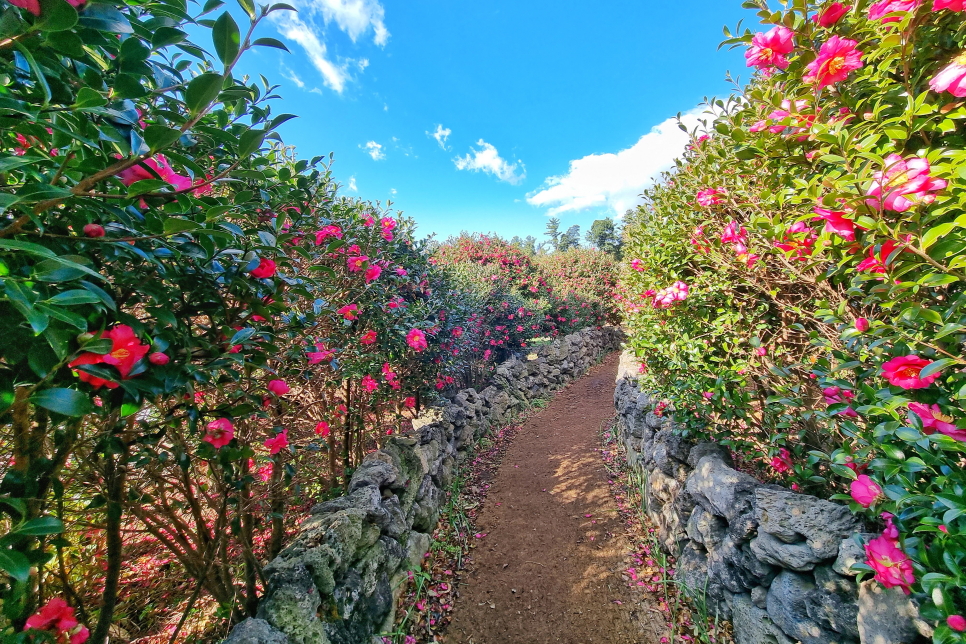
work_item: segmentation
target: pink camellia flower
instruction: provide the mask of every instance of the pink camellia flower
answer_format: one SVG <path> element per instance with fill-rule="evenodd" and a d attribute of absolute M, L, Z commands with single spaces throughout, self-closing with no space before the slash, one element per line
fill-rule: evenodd
<path fill-rule="evenodd" d="M 375 265 L 371 265 L 365 272 L 365 279 L 366 283 L 370 283 L 374 281 L 379 278 L 381 274 L 383 269 L 379 266 Z"/>
<path fill-rule="evenodd" d="M 758 347 L 756 350 L 756 355 L 760 357 L 766 356 L 768 353 L 768 351 L 766 347 L 762 346 L 763 347 Z"/>
<path fill-rule="evenodd" d="M 345 320 L 350 320 L 350 321 L 358 319 L 359 307 L 355 304 L 350 304 L 338 309 L 337 313 L 343 316 Z"/>
<path fill-rule="evenodd" d="M 644 270 L 643 266 L 643 262 L 639 259 L 633 259 L 630 264 L 632 270 L 639 272 L 641 272 Z"/>
<path fill-rule="evenodd" d="M 265 440 L 263 444 L 269 450 L 271 455 L 277 454 L 288 446 L 289 443 L 288 438 L 288 429 L 283 429 L 282 431 L 272 438 Z"/>
<path fill-rule="evenodd" d="M 699 191 L 696 195 L 696 200 L 701 206 L 708 207 L 724 203 L 724 201 L 720 195 L 725 195 L 725 190 L 718 188 L 709 188 Z"/>
<path fill-rule="evenodd" d="M 277 396 L 281 396 L 290 392 L 290 388 L 284 380 L 275 379 L 270 381 L 267 387 L 269 391 Z"/>
<path fill-rule="evenodd" d="M 826 7 L 813 16 L 812 20 L 822 27 L 826 28 L 835 24 L 851 10 L 852 5 L 844 5 L 839 2 L 834 2 Z"/>
<path fill-rule="evenodd" d="M 190 177 L 177 174 L 172 168 L 164 155 L 158 154 L 118 173 L 118 179 L 127 187 L 139 181 L 160 179 L 171 185 L 178 191 L 184 191 L 190 189 L 193 184 Z M 154 170 L 157 175 L 151 173 L 147 168 Z"/>
<path fill-rule="evenodd" d="M 89 632 L 87 628 L 79 624 L 74 615 L 74 609 L 67 604 L 62 598 L 54 597 L 37 612 L 27 619 L 24 626 L 24 631 L 36 630 L 48 632 L 58 644 L 83 644 L 89 639 Z"/>
<path fill-rule="evenodd" d="M 314 430 L 316 434 L 324 438 L 330 435 L 331 431 L 330 424 L 326 421 L 320 421 L 316 426 Z"/>
<path fill-rule="evenodd" d="M 114 328 L 101 334 L 101 339 L 111 339 L 112 347 L 108 354 L 83 353 L 67 365 L 71 368 L 84 365 L 108 364 L 116 367 L 122 379 L 128 379 L 136 364 L 147 355 L 150 350 L 150 345 L 142 344 L 136 333 L 130 326 L 117 324 Z M 89 384 L 96 389 L 106 385 L 110 390 L 119 387 L 119 383 L 100 378 L 84 371 L 79 370 L 75 372 L 81 381 Z"/>
<path fill-rule="evenodd" d="M 369 259 L 367 256 L 356 256 L 347 258 L 347 267 L 350 272 L 358 272 L 362 271 Z"/>
<path fill-rule="evenodd" d="M 310 351 L 306 353 L 310 365 L 318 364 L 322 362 L 331 360 L 334 356 L 334 352 L 325 348 L 325 346 L 320 344 L 314 347 L 309 347 L 317 350 L 315 351 Z"/>
<path fill-rule="evenodd" d="M 819 89 L 845 80 L 850 72 L 863 67 L 862 52 L 857 49 L 857 41 L 841 38 L 837 35 L 832 37 L 821 47 L 817 58 L 807 66 L 808 71 L 803 80 L 810 83 L 815 83 Z"/>
<path fill-rule="evenodd" d="M 882 488 L 868 476 L 863 474 L 859 476 L 850 484 L 850 490 L 852 498 L 860 505 L 864 508 L 868 508 L 877 502 L 883 494 Z"/>
<path fill-rule="evenodd" d="M 89 238 L 99 238 L 104 237 L 106 233 L 104 227 L 98 224 L 92 223 L 84 226 L 83 231 L 84 235 Z"/>
<path fill-rule="evenodd" d="M 889 16 L 892 14 L 900 14 L 916 11 L 922 3 L 922 0 L 884 0 L 872 4 L 869 8 L 869 20 L 880 20 L 885 23 L 899 22 L 902 18 L 898 15 Z"/>
<path fill-rule="evenodd" d="M 931 434 L 938 430 L 940 432 L 957 440 L 966 442 L 966 430 L 958 429 L 953 418 L 947 415 L 943 414 L 941 408 L 936 403 L 931 406 L 916 402 L 912 402 L 908 404 L 909 410 L 914 413 L 921 419 L 923 427 L 924 433 Z"/>
<path fill-rule="evenodd" d="M 966 631 L 966 619 L 961 615 L 949 615 L 946 621 L 948 626 L 953 630 L 957 632 L 962 632 Z"/>
<path fill-rule="evenodd" d="M 818 207 L 813 208 L 817 219 L 821 219 L 825 221 L 824 232 L 837 235 L 848 241 L 855 241 L 855 229 L 857 225 L 854 221 L 846 217 L 846 211 L 834 211 Z M 857 226 L 861 229 L 866 230 L 861 226 Z"/>
<path fill-rule="evenodd" d="M 793 469 L 793 464 L 790 453 L 786 448 L 781 448 L 778 455 L 773 458 L 770 464 L 775 471 L 779 473 L 785 473 Z"/>
<path fill-rule="evenodd" d="M 212 445 L 215 449 L 219 449 L 230 443 L 234 436 L 234 427 L 230 420 L 226 418 L 221 418 L 211 422 L 207 426 L 207 433 L 202 439 Z"/>
<path fill-rule="evenodd" d="M 375 222 L 375 220 L 372 214 L 366 214 L 363 220 L 363 224 L 367 227 L 369 227 L 374 226 Z"/>
<path fill-rule="evenodd" d="M 736 253 L 736 260 L 745 263 L 747 267 L 751 268 L 760 257 L 759 255 L 750 253 L 745 245 L 740 243 L 734 245 L 734 249 Z"/>
<path fill-rule="evenodd" d="M 870 541 L 865 548 L 868 564 L 876 571 L 875 580 L 887 588 L 900 587 L 906 594 L 910 594 L 911 586 L 915 581 L 914 571 L 910 560 L 900 547 L 895 539 L 884 534 L 879 537 Z"/>
<path fill-rule="evenodd" d="M 709 400 L 713 399 L 714 395 L 714 393 L 710 391 L 707 391 L 702 394 L 705 399 Z"/>
<path fill-rule="evenodd" d="M 343 233 L 340 227 L 336 225 L 327 225 L 315 233 L 316 237 L 316 246 L 321 245 L 326 239 L 330 237 L 338 239 L 342 239 Z"/>
<path fill-rule="evenodd" d="M 685 300 L 689 295 L 689 286 L 682 281 L 676 281 L 672 286 L 662 289 L 654 294 L 653 306 L 656 308 L 669 308 L 676 302 Z M 560 321 L 567 321 L 563 319 Z"/>
<path fill-rule="evenodd" d="M 378 382 L 368 374 L 361 380 L 361 385 L 366 392 L 371 393 L 377 390 L 379 386 Z"/>
<path fill-rule="evenodd" d="M 774 68 L 785 69 L 790 65 L 786 55 L 794 51 L 794 31 L 783 26 L 777 26 L 766 32 L 759 32 L 754 35 L 751 44 L 745 54 L 747 66 L 762 69 Z"/>
<path fill-rule="evenodd" d="M 41 14 L 41 10 L 39 0 L 9 0 L 12 5 L 26 10 L 35 16 L 39 17 Z"/>
<path fill-rule="evenodd" d="M 782 241 L 774 244 L 777 248 L 790 255 L 790 259 L 796 259 L 800 261 L 807 261 L 814 251 L 814 243 L 818 236 L 802 221 L 798 221 L 788 228 L 783 234 Z M 798 238 L 799 234 L 804 234 L 802 238 Z"/>
<path fill-rule="evenodd" d="M 161 352 L 154 352 L 149 355 L 148 359 L 151 364 L 159 366 L 163 366 L 169 363 L 170 359 L 167 355 Z"/>
<path fill-rule="evenodd" d="M 848 402 L 854 398 L 854 393 L 851 391 L 842 389 L 836 386 L 825 388 L 822 391 L 826 404 L 830 405 Z"/>
<path fill-rule="evenodd" d="M 855 329 L 861 333 L 867 332 L 870 327 L 870 323 L 868 319 L 864 318 L 856 318 L 854 325 Z"/>
<path fill-rule="evenodd" d="M 398 267 L 395 271 L 396 274 L 401 277 L 404 277 L 408 275 L 408 271 L 404 268 L 402 267 Z"/>
<path fill-rule="evenodd" d="M 415 397 L 409 397 L 405 398 L 404 403 L 403 403 L 405 407 L 410 409 L 414 409 L 416 405 L 416 402 Z"/>
<path fill-rule="evenodd" d="M 424 332 L 418 329 L 413 329 L 408 332 L 406 338 L 407 344 L 414 350 L 418 352 L 427 349 L 428 345 L 425 334 Z"/>
<path fill-rule="evenodd" d="M 945 9 L 962 12 L 962 11 L 966 11 L 966 0 L 934 0 L 932 11 L 936 12 Z"/>
<path fill-rule="evenodd" d="M 895 357 L 882 365 L 882 375 L 888 380 L 891 385 L 900 387 L 904 389 L 918 389 L 927 388 L 941 376 L 938 372 L 923 378 L 919 377 L 921 372 L 931 362 L 916 355 Z"/>
<path fill-rule="evenodd" d="M 262 258 L 260 260 L 259 266 L 250 272 L 251 276 L 260 279 L 264 279 L 269 278 L 275 275 L 277 269 L 276 264 L 272 259 Z"/>
<path fill-rule="evenodd" d="M 369 331 L 364 334 L 360 340 L 360 343 L 364 345 L 370 345 L 374 344 L 377 340 L 377 333 L 374 331 Z"/>
<path fill-rule="evenodd" d="M 966 97 L 966 52 L 958 56 L 946 67 L 930 80 L 930 88 L 939 93 L 946 91 L 959 98 Z M 962 1 L 966 4 L 966 0 Z"/>
<path fill-rule="evenodd" d="M 869 248 L 866 258 L 856 266 L 856 270 L 862 272 L 869 272 L 879 274 L 886 273 L 887 269 L 886 263 L 889 257 L 895 250 L 899 243 L 892 240 L 888 240 L 882 244 L 877 254 L 874 246 Z"/>
<path fill-rule="evenodd" d="M 767 128 L 768 124 L 768 120 L 760 120 L 755 123 L 749 127 L 749 133 L 758 133 L 763 131 Z"/>
<path fill-rule="evenodd" d="M 911 156 L 907 161 L 897 154 L 891 154 L 885 158 L 886 167 L 884 171 L 875 173 L 873 182 L 867 193 L 866 203 L 871 207 L 884 209 L 897 212 L 906 212 L 918 203 L 931 204 L 935 199 L 934 193 L 947 188 L 947 181 L 930 177 L 930 163 L 925 159 Z"/>
<path fill-rule="evenodd" d="M 721 236 L 721 243 L 744 244 L 747 239 L 747 230 L 743 227 L 739 226 L 735 221 L 730 221 L 725 228 Z"/>

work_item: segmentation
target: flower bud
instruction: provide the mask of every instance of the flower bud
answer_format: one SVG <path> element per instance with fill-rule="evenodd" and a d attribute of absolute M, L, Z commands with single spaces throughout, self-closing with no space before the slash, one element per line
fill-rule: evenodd
<path fill-rule="evenodd" d="M 169 363 L 170 359 L 167 355 L 161 352 L 154 352 L 149 355 L 148 359 L 150 363 L 156 365 L 161 366 L 165 365 Z"/>
<path fill-rule="evenodd" d="M 84 235 L 90 238 L 99 238 L 105 236 L 105 229 L 101 225 L 92 223 L 84 226 L 83 231 Z"/>
<path fill-rule="evenodd" d="M 863 333 L 867 331 L 870 327 L 870 323 L 868 319 L 864 318 L 857 318 L 854 325 L 857 331 Z"/>

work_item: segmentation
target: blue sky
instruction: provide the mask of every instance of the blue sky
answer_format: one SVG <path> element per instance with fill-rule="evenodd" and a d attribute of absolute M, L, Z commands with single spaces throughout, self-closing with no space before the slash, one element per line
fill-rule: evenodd
<path fill-rule="evenodd" d="M 560 217 L 564 228 L 578 223 L 584 231 L 594 219 L 617 215 L 633 205 L 650 178 L 683 148 L 683 134 L 667 119 L 695 109 L 706 96 L 727 94 L 726 71 L 748 78 L 741 51 L 717 51 L 723 27 L 753 16 L 741 10 L 739 0 L 695 0 L 586 3 L 569 0 L 489 0 L 483 3 L 448 0 L 289 0 L 300 12 L 276 12 L 258 35 L 281 38 L 293 53 L 261 48 L 242 61 L 243 73 L 260 73 L 279 83 L 284 98 L 274 109 L 300 115 L 280 130 L 287 143 L 296 145 L 301 157 L 335 153 L 334 173 L 349 194 L 387 202 L 417 220 L 420 232 L 445 238 L 462 230 L 540 237 L 551 214 Z"/>

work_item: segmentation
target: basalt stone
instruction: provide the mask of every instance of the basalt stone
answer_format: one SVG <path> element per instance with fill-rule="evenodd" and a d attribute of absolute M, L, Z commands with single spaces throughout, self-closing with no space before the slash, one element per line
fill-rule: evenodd
<path fill-rule="evenodd" d="M 687 470 L 686 466 L 688 457 L 692 444 L 682 437 L 675 435 L 671 429 L 663 429 L 654 436 L 653 457 L 655 465 L 668 475 L 679 479 L 683 467 L 686 476 Z"/>
<path fill-rule="evenodd" d="M 741 554 L 735 563 L 755 579 L 757 583 L 764 587 L 769 587 L 780 569 L 778 569 L 758 559 L 752 551 L 749 543 L 743 543 L 741 546 Z"/>
<path fill-rule="evenodd" d="M 765 532 L 788 544 L 797 544 L 803 541 L 811 549 L 813 558 L 819 560 L 835 558 L 838 553 L 838 548 L 843 539 L 861 529 L 861 523 L 847 507 L 809 496 L 774 487 L 759 487 L 755 493 L 755 505 L 760 533 Z"/>
<path fill-rule="evenodd" d="M 687 535 L 693 541 L 702 545 L 708 550 L 712 550 L 723 541 L 727 534 L 727 523 L 721 518 L 715 516 L 699 505 L 692 512 L 686 528 Z"/>
<path fill-rule="evenodd" d="M 858 640 L 860 636 L 857 624 L 858 608 L 858 589 L 852 579 L 839 575 L 829 566 L 818 566 L 814 572 L 816 589 L 807 594 L 805 601 L 808 616 L 824 628 L 835 631 L 854 640 Z"/>
<path fill-rule="evenodd" d="M 658 528 L 658 537 L 663 547 L 667 552 L 674 553 L 679 550 L 679 542 L 687 538 L 685 530 L 687 521 L 694 509 L 694 502 L 689 495 L 685 493 L 683 483 L 665 474 L 660 469 L 655 469 L 648 475 L 645 490 L 649 515 Z"/>
<path fill-rule="evenodd" d="M 766 602 L 768 615 L 788 636 L 805 644 L 849 644 L 853 641 L 841 634 L 824 628 L 808 615 L 807 597 L 817 588 L 811 576 L 785 570 L 776 577 L 769 589 Z"/>
<path fill-rule="evenodd" d="M 729 450 L 717 444 L 705 442 L 698 444 L 691 448 L 690 452 L 688 453 L 686 461 L 690 467 L 695 468 L 699 461 L 706 456 L 716 456 L 725 464 L 730 467 L 733 467 L 733 461 Z"/>
<path fill-rule="evenodd" d="M 666 421 L 665 417 L 659 416 L 652 412 L 648 412 L 645 417 L 645 421 L 648 427 L 657 430 L 661 429 L 664 425 Z"/>
<path fill-rule="evenodd" d="M 774 623 L 762 606 L 753 600 L 754 592 L 751 597 L 743 594 L 735 596 L 732 600 L 732 622 L 736 644 L 795 644 L 792 640 Z"/>
<path fill-rule="evenodd" d="M 360 488 L 371 485 L 380 488 L 386 487 L 397 480 L 397 473 L 391 456 L 378 451 L 367 456 L 351 478 L 348 490 L 351 493 Z"/>
<path fill-rule="evenodd" d="M 268 573 L 269 582 L 266 594 L 260 603 L 257 617 L 268 622 L 275 628 L 284 633 L 291 644 L 328 644 L 329 640 L 317 614 L 322 601 L 311 574 L 304 566 L 297 565 L 275 574 Z"/>
<path fill-rule="evenodd" d="M 913 644 L 925 633 L 931 628 L 921 620 L 917 607 L 899 588 L 886 588 L 871 579 L 859 585 L 857 624 L 861 644 Z"/>
<path fill-rule="evenodd" d="M 859 571 L 853 571 L 852 566 L 866 561 L 865 545 L 878 535 L 867 533 L 860 533 L 845 539 L 840 543 L 837 557 L 833 565 L 833 570 L 841 575 L 853 576 L 857 576 Z"/>
<path fill-rule="evenodd" d="M 716 455 L 709 455 L 700 459 L 687 480 L 686 489 L 696 502 L 713 514 L 723 517 L 730 521 L 750 511 L 753 506 L 754 492 L 761 484 L 751 476 L 737 471 L 729 467 Z"/>
<path fill-rule="evenodd" d="M 290 644 L 285 634 L 271 626 L 267 621 L 255 618 L 248 618 L 235 627 L 223 644 Z"/>
<path fill-rule="evenodd" d="M 819 555 L 804 541 L 797 543 L 787 543 L 765 532 L 760 532 L 757 538 L 750 542 L 751 553 L 763 562 L 796 571 L 805 572 L 811 570 L 819 563 L 827 558 Z"/>

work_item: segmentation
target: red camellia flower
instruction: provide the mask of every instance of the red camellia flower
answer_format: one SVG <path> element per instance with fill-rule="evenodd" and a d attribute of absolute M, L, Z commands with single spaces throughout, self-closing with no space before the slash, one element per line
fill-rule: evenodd
<path fill-rule="evenodd" d="M 208 424 L 207 427 L 208 431 L 202 439 L 209 443 L 216 449 L 226 446 L 234 437 L 234 427 L 230 420 L 226 418 L 220 418 Z"/>
<path fill-rule="evenodd" d="M 895 357 L 882 365 L 882 375 L 888 380 L 890 384 L 905 389 L 916 389 L 927 388 L 941 376 L 938 372 L 923 378 L 919 377 L 921 372 L 931 362 L 916 355 Z"/>
<path fill-rule="evenodd" d="M 83 226 L 83 232 L 86 237 L 93 238 L 97 238 L 104 237 L 106 233 L 104 227 L 98 224 L 93 223 Z"/>
<path fill-rule="evenodd" d="M 112 330 L 105 332 L 101 335 L 101 339 L 110 339 L 112 343 L 111 351 L 104 355 L 87 352 L 82 354 L 67 366 L 74 367 L 83 365 L 108 364 L 116 367 L 120 374 L 122 379 L 127 379 L 134 367 L 150 350 L 150 345 L 141 344 L 133 329 L 126 325 L 117 325 Z M 104 385 L 111 389 L 117 388 L 120 384 L 94 376 L 83 371 L 76 371 L 78 376 L 82 382 L 87 382 L 97 389 Z"/>
<path fill-rule="evenodd" d="M 415 397 L 407 397 L 404 401 L 404 405 L 405 407 L 410 409 L 414 409 L 416 405 L 416 401 Z"/>
<path fill-rule="evenodd" d="M 417 352 L 427 349 L 428 345 L 425 334 L 424 332 L 418 329 L 412 329 L 407 335 L 406 340 L 408 345 Z"/>
<path fill-rule="evenodd" d="M 720 196 L 725 194 L 725 190 L 718 188 L 710 188 L 699 191 L 696 195 L 696 199 L 699 204 L 704 207 L 708 207 L 724 203 L 724 200 Z"/>
<path fill-rule="evenodd" d="M 855 222 L 844 216 L 849 213 L 842 211 L 834 211 L 818 207 L 813 209 L 818 219 L 825 220 L 824 232 L 837 235 L 848 241 L 855 241 L 855 229 L 857 225 Z M 866 230 L 861 226 L 857 226 L 861 229 Z"/>
<path fill-rule="evenodd" d="M 36 630 L 45 631 L 53 635 L 55 641 L 64 644 L 82 644 L 88 640 L 89 632 L 87 628 L 80 625 L 74 615 L 74 610 L 62 599 L 56 596 L 37 612 L 25 621 L 24 631 Z"/>
<path fill-rule="evenodd" d="M 263 442 L 264 446 L 269 449 L 271 455 L 277 454 L 288 446 L 289 442 L 287 436 L 288 430 L 284 428 L 284 430 L 272 438 L 268 439 Z"/>
<path fill-rule="evenodd" d="M 316 426 L 314 431 L 318 435 L 324 438 L 330 435 L 331 431 L 330 424 L 325 421 L 320 421 Z"/>
<path fill-rule="evenodd" d="M 817 58 L 807 66 L 808 71 L 803 80 L 810 83 L 815 83 L 819 89 L 845 80 L 850 72 L 863 67 L 862 52 L 857 49 L 857 41 L 841 38 L 837 35 L 832 37 L 821 47 Z"/>
<path fill-rule="evenodd" d="M 277 396 L 281 396 L 290 392 L 290 388 L 284 380 L 280 380 L 276 379 L 270 381 L 267 387 L 269 391 Z"/>
<path fill-rule="evenodd" d="M 374 281 L 379 278 L 383 270 L 380 266 L 372 265 L 366 270 L 365 275 L 365 279 L 366 283 L 370 283 Z"/>
<path fill-rule="evenodd" d="M 136 165 L 120 172 L 117 176 L 125 186 L 129 186 L 139 181 L 146 180 L 154 180 L 159 177 L 179 191 L 188 190 L 193 185 L 190 177 L 177 174 L 172 168 L 164 155 L 160 154 L 140 162 Z M 151 173 L 145 166 L 154 170 L 157 176 Z"/>
<path fill-rule="evenodd" d="M 361 380 L 361 385 L 366 392 L 371 393 L 377 390 L 379 386 L 378 382 L 368 374 Z"/>
<path fill-rule="evenodd" d="M 790 65 L 786 55 L 794 51 L 794 31 L 783 26 L 777 26 L 767 32 L 754 34 L 751 44 L 745 54 L 747 65 L 763 69 L 775 67 L 785 69 Z"/>
<path fill-rule="evenodd" d="M 900 547 L 898 541 L 893 537 L 888 535 L 895 530 L 890 524 L 890 530 L 879 537 L 870 541 L 866 546 L 867 563 L 876 571 L 875 580 L 887 588 L 899 587 L 908 595 L 915 580 L 913 568 L 910 560 Z"/>
<path fill-rule="evenodd" d="M 339 309 L 337 313 L 343 316 L 347 320 L 354 320 L 358 319 L 359 307 L 355 304 L 350 304 L 352 305 L 347 305 Z"/>
<path fill-rule="evenodd" d="M 778 455 L 773 458 L 771 462 L 771 467 L 779 473 L 785 473 L 793 469 L 793 464 L 790 453 L 786 448 L 781 448 Z"/>
<path fill-rule="evenodd" d="M 18 7 L 25 9 L 32 14 L 39 17 L 41 14 L 41 10 L 39 0 L 9 0 L 12 5 Z"/>
<path fill-rule="evenodd" d="M 863 474 L 859 476 L 851 483 L 850 488 L 851 495 L 856 502 L 864 508 L 868 508 L 879 500 L 883 493 L 882 488 L 868 476 Z"/>
<path fill-rule="evenodd" d="M 826 7 L 813 16 L 812 20 L 822 27 L 826 28 L 835 24 L 851 10 L 852 5 L 844 5 L 839 2 L 834 2 Z"/>
<path fill-rule="evenodd" d="M 878 274 L 882 274 L 887 271 L 887 267 L 886 263 L 889 257 L 899 244 L 892 240 L 888 240 L 882 244 L 877 254 L 874 246 L 869 248 L 866 259 L 859 263 L 856 267 L 856 271 L 865 271 Z"/>
<path fill-rule="evenodd" d="M 369 331 L 364 334 L 360 340 L 360 343 L 364 345 L 370 345 L 374 344 L 377 340 L 377 333 L 374 331 Z"/>
<path fill-rule="evenodd" d="M 276 264 L 272 259 L 262 258 L 260 260 L 259 266 L 250 272 L 251 275 L 256 278 L 261 279 L 269 278 L 275 275 L 276 271 Z"/>
<path fill-rule="evenodd" d="M 357 272 L 362 271 L 369 259 L 367 256 L 356 256 L 347 258 L 347 267 L 350 272 Z"/>
<path fill-rule="evenodd" d="M 948 184 L 945 180 L 932 178 L 930 163 L 925 159 L 917 157 L 906 159 L 897 154 L 890 154 L 885 159 L 885 170 L 874 174 L 874 180 L 867 192 L 866 204 L 875 209 L 883 208 L 895 212 L 906 212 L 919 203 L 928 205 L 935 201 L 935 193 L 946 188 Z"/>
<path fill-rule="evenodd" d="M 957 632 L 966 632 L 966 619 L 961 615 L 949 615 L 946 621 L 948 626 L 953 630 Z"/>
<path fill-rule="evenodd" d="M 923 427 L 924 433 L 931 434 L 938 431 L 957 440 L 966 442 L 966 430 L 958 429 L 953 418 L 942 413 L 941 408 L 936 403 L 931 406 L 916 402 L 912 402 L 908 404 L 909 410 L 917 415 L 921 420 Z"/>
<path fill-rule="evenodd" d="M 874 3 L 869 7 L 869 20 L 880 20 L 885 23 L 899 22 L 902 18 L 898 15 L 889 15 L 892 14 L 901 14 L 916 11 L 922 3 L 922 0 L 882 0 L 882 1 Z"/>
<path fill-rule="evenodd" d="M 170 360 L 169 356 L 161 352 L 154 352 L 149 355 L 148 359 L 150 363 L 158 366 L 162 366 L 168 364 Z"/>
<path fill-rule="evenodd" d="M 945 9 L 962 12 L 962 11 L 966 11 L 966 0 L 934 0 L 932 11 L 936 12 Z"/>

